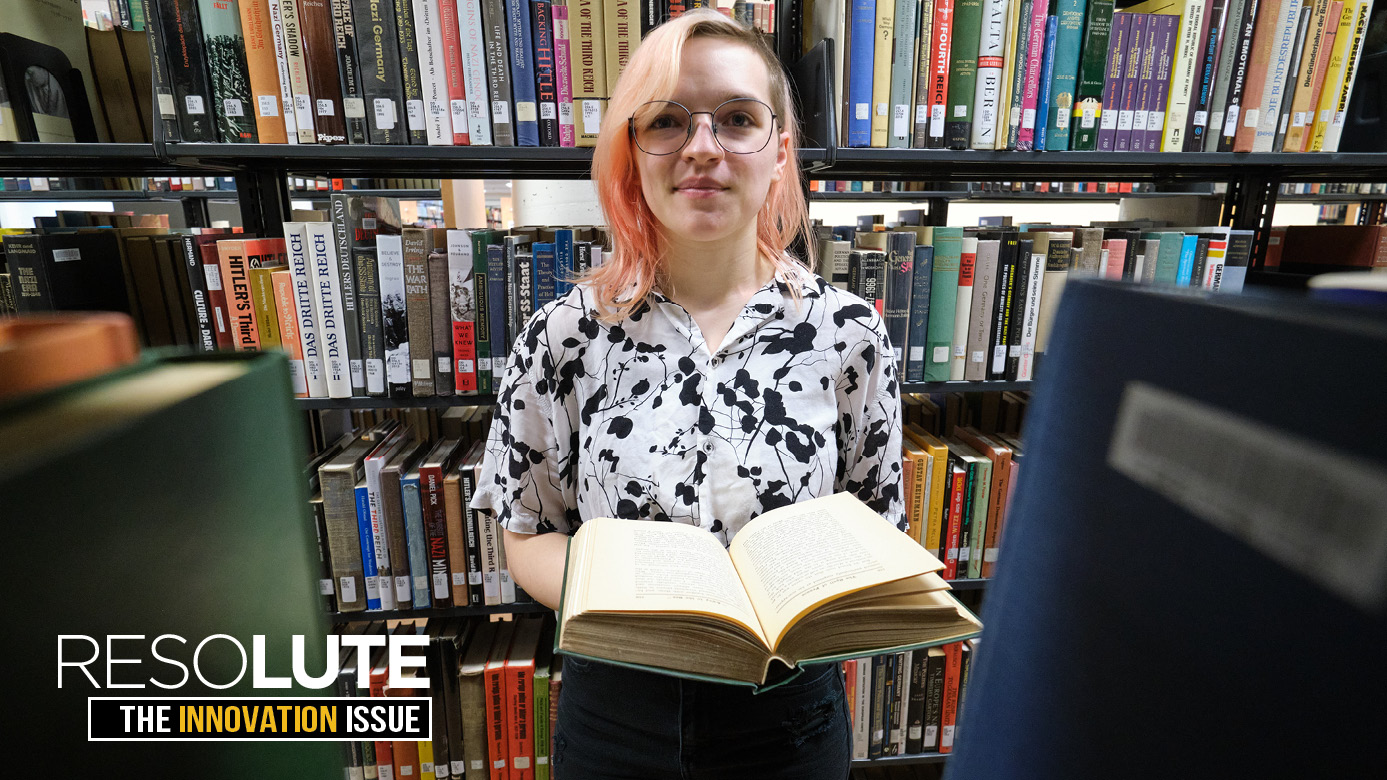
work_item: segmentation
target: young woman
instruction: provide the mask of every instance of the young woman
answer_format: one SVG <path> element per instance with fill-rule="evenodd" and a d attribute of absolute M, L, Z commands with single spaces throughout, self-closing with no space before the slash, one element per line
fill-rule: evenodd
<path fill-rule="evenodd" d="M 775 507 L 847 490 L 904 528 L 899 392 L 893 355 L 882 320 L 870 304 L 833 288 L 785 250 L 810 224 L 795 154 L 798 136 L 788 82 L 775 56 L 755 33 L 711 10 L 698 10 L 657 28 L 633 55 L 607 106 L 592 172 L 615 249 L 605 264 L 564 296 L 538 311 L 518 336 L 500 386 L 499 403 L 473 508 L 494 514 L 501 525 L 510 573 L 526 592 L 549 607 L 559 607 L 567 537 L 588 518 L 605 516 L 686 523 L 706 529 L 726 545 L 747 521 Z M 740 686 L 695 682 L 567 657 L 553 755 L 555 770 L 563 780 L 604 777 L 845 778 L 850 764 L 850 734 L 843 685 L 836 663 L 810 669 L 785 686 L 755 696 Z"/>

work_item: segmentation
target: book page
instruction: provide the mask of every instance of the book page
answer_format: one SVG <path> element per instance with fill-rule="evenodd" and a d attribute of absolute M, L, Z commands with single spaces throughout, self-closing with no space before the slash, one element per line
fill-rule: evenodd
<path fill-rule="evenodd" d="M 751 521 L 735 536 L 729 550 L 772 648 L 794 622 L 812 609 L 836 597 L 873 586 L 942 569 L 939 561 L 851 494 L 841 493 L 774 510 Z"/>
<path fill-rule="evenodd" d="M 576 568 L 569 583 L 581 582 L 578 593 L 565 595 L 574 602 L 565 608 L 566 617 L 577 612 L 612 611 L 647 612 L 681 612 L 720 616 L 743 626 L 757 636 L 765 637 L 736 571 L 720 541 L 706 530 L 683 524 L 601 518 L 585 522 L 575 535 L 569 566 Z"/>

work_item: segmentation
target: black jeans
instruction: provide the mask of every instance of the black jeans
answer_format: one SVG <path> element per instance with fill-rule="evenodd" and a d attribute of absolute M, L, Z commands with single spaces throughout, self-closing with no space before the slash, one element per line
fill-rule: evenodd
<path fill-rule="evenodd" d="M 579 780 L 627 778 L 645 780 L 695 780 L 703 778 L 795 778 L 799 780 L 846 780 L 851 763 L 851 734 L 844 688 L 838 663 L 808 667 L 796 681 L 754 696 L 749 688 L 669 677 L 569 656 L 564 658 L 563 682 L 559 698 L 553 761 L 555 780 Z"/>

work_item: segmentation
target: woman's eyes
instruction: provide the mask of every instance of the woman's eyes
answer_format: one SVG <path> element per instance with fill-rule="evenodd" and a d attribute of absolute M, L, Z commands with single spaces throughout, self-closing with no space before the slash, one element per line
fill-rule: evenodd
<path fill-rule="evenodd" d="M 743 113 L 739 113 L 725 119 L 719 123 L 725 126 L 734 127 L 745 127 L 753 125 L 754 121 L 750 115 Z"/>
<path fill-rule="evenodd" d="M 681 123 L 675 118 L 670 116 L 658 116 L 650 124 L 650 129 L 672 129 L 680 127 Z"/>

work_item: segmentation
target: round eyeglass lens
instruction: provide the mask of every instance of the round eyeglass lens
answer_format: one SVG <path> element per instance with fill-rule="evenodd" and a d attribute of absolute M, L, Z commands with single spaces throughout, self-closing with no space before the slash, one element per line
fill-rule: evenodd
<path fill-rule="evenodd" d="M 768 106 L 758 100 L 742 99 L 727 102 L 718 107 L 713 118 L 715 133 L 719 141 L 727 151 L 740 154 L 749 154 L 761 151 L 769 141 L 773 127 L 772 111 Z"/>

